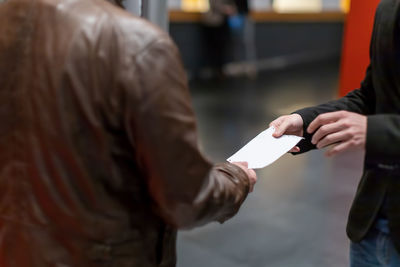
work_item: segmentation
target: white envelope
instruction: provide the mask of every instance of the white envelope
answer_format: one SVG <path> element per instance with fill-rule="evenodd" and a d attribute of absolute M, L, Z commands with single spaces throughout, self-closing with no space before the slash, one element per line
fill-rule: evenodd
<path fill-rule="evenodd" d="M 250 169 L 256 169 L 263 168 L 269 165 L 278 159 L 283 155 L 289 151 L 299 143 L 302 137 L 291 135 L 284 135 L 280 138 L 276 138 L 272 136 L 275 130 L 272 126 L 266 130 L 262 132 L 253 139 L 237 152 L 226 160 L 229 162 L 248 162 Z"/>

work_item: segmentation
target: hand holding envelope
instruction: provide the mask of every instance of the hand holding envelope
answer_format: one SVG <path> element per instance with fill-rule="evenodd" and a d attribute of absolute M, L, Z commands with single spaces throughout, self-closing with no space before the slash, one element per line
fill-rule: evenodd
<path fill-rule="evenodd" d="M 302 137 L 291 135 L 284 135 L 278 138 L 272 137 L 275 130 L 275 127 L 271 127 L 266 130 L 262 132 L 253 139 L 237 152 L 226 160 L 229 162 L 247 162 L 250 169 L 256 169 L 263 168 L 269 165 L 278 159 L 283 155 L 289 151 L 299 143 Z"/>
<path fill-rule="evenodd" d="M 231 162 L 242 169 L 247 175 L 249 180 L 250 188 L 249 192 L 253 192 L 255 184 L 256 184 L 257 180 L 257 175 L 253 169 L 248 168 L 248 163 L 246 162 Z"/>

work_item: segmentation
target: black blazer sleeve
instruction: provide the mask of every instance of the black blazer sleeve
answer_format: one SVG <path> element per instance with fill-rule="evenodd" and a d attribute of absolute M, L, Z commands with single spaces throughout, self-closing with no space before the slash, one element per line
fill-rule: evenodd
<path fill-rule="evenodd" d="M 375 16 L 375 23 L 371 41 L 370 56 L 372 64 L 367 69 L 365 78 L 361 85 L 360 89 L 354 90 L 344 97 L 318 106 L 303 109 L 293 112 L 300 114 L 304 122 L 304 128 L 305 138 L 299 145 L 302 153 L 316 147 L 310 143 L 312 136 L 305 131 L 309 125 L 318 115 L 329 112 L 344 110 L 361 114 L 367 115 L 367 133 L 365 163 L 369 165 L 375 166 L 380 164 L 384 166 L 398 166 L 400 161 L 400 115 L 398 111 L 394 109 L 392 113 L 378 114 L 376 108 L 378 106 L 384 106 L 385 103 L 376 103 L 377 95 L 395 96 L 398 89 L 392 87 L 392 82 L 381 82 L 380 91 L 374 88 L 373 79 L 377 73 L 390 70 L 378 70 L 373 68 L 380 68 L 380 65 L 374 65 L 374 60 L 379 53 L 379 47 L 380 38 L 388 38 L 385 31 L 381 32 L 378 30 L 382 27 L 377 27 L 378 24 L 383 24 L 377 20 L 385 18 L 382 14 L 381 16 Z M 396 24 L 394 36 L 399 33 L 399 26 Z M 394 55 L 398 52 L 392 51 Z M 397 17 L 396 23 L 400 20 Z M 395 75 L 393 79 L 398 78 Z M 397 50 L 397 47 L 392 48 Z"/>
<path fill-rule="evenodd" d="M 303 153 L 315 148 L 315 147 L 311 142 L 312 134 L 308 134 L 306 130 L 310 123 L 320 114 L 342 110 L 368 115 L 375 113 L 375 95 L 373 85 L 372 83 L 371 64 L 367 69 L 365 78 L 361 84 L 360 89 L 355 90 L 351 91 L 348 95 L 337 100 L 331 101 L 321 105 L 302 109 L 293 112 L 298 114 L 302 117 L 304 124 L 304 136 L 305 138 L 299 145 L 301 152 L 299 153 Z"/>

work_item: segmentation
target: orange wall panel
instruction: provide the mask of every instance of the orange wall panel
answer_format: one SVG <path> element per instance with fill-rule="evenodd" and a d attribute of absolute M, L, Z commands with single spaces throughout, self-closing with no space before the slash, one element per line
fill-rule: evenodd
<path fill-rule="evenodd" d="M 380 0 L 352 0 L 346 22 L 344 36 L 340 75 L 340 82 L 339 95 L 343 96 L 352 90 L 359 88 L 360 84 L 364 77 L 366 69 L 369 63 L 369 47 L 373 25 L 374 16 L 376 8 Z"/>

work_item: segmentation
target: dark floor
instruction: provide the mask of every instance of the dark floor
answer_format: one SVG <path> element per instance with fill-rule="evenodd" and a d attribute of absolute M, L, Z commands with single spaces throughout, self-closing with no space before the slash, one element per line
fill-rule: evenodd
<path fill-rule="evenodd" d="M 213 223 L 198 229 L 180 232 L 178 240 L 178 267 L 335 267 L 348 266 L 348 250 L 349 242 L 345 234 L 347 215 L 361 172 L 362 155 L 351 153 L 330 159 L 323 156 L 323 151 L 314 151 L 298 156 L 286 155 L 277 162 L 258 172 L 259 181 L 254 192 L 250 195 L 237 216 L 223 225 Z M 331 99 L 336 95 L 338 76 L 338 63 L 334 61 L 295 67 L 289 70 L 272 72 L 260 75 L 257 80 L 237 79 L 220 82 L 195 82 L 191 85 L 194 105 L 197 113 L 201 146 L 204 152 L 214 161 L 223 161 L 257 134 L 268 127 L 269 122 L 279 115 L 289 113 L 301 107 L 312 105 Z"/>

